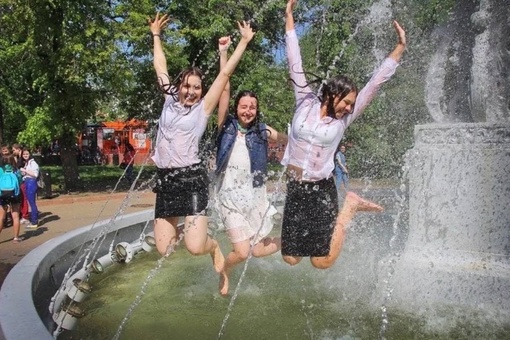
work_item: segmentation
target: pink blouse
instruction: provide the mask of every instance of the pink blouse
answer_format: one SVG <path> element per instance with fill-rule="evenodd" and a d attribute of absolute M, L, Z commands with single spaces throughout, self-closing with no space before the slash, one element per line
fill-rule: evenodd
<path fill-rule="evenodd" d="M 382 83 L 386 82 L 394 73 L 398 65 L 394 59 L 386 58 L 380 67 L 374 73 L 369 81 L 359 93 L 352 113 L 346 115 L 340 120 L 329 117 L 320 118 L 320 101 L 316 94 L 307 86 L 307 82 L 303 72 L 301 55 L 297 37 L 295 30 L 286 31 L 286 47 L 290 76 L 293 81 L 296 103 L 296 107 L 289 134 L 287 147 L 281 163 L 285 166 L 292 165 L 303 168 L 302 180 L 309 181 L 316 181 L 331 177 L 334 166 L 334 155 L 346 128 L 359 116 L 374 97 Z"/>

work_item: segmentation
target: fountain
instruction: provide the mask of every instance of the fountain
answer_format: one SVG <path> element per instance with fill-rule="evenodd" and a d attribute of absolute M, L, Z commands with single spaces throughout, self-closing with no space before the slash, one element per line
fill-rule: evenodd
<path fill-rule="evenodd" d="M 508 322 L 510 315 L 510 208 L 510 84 L 510 24 L 508 20 L 510 10 L 509 1 L 490 0 L 480 1 L 480 5 L 459 3 L 454 10 L 452 22 L 437 29 L 438 48 L 430 64 L 427 76 L 426 99 L 430 113 L 437 123 L 415 126 L 415 146 L 407 155 L 407 169 L 409 176 L 409 234 L 405 249 L 395 268 L 391 283 L 394 288 L 391 305 L 416 313 L 429 314 L 448 307 L 476 311 L 494 320 Z M 443 317 L 448 320 L 448 312 Z"/>
<path fill-rule="evenodd" d="M 437 30 L 438 48 L 432 59 L 427 77 L 426 101 L 431 115 L 438 123 L 415 126 L 415 146 L 407 153 L 408 188 L 367 190 L 364 195 L 384 204 L 387 209 L 383 214 L 358 216 L 354 222 L 340 260 L 328 271 L 314 271 L 306 261 L 296 267 L 289 267 L 276 255 L 263 259 L 250 259 L 245 282 L 222 336 L 227 339 L 246 338 L 376 338 L 400 339 L 457 338 L 508 338 L 510 333 L 510 240 L 509 235 L 510 207 L 510 164 L 509 51 L 508 0 L 482 0 L 478 8 L 472 0 L 468 5 L 455 7 L 452 22 Z M 113 267 L 108 247 L 104 245 L 99 251 L 98 264 L 107 267 L 108 278 L 124 276 L 130 279 L 131 291 L 117 291 L 122 285 L 114 281 L 112 300 L 91 300 L 88 311 L 104 310 L 99 317 L 105 325 L 85 320 L 77 321 L 93 330 L 93 337 L 111 338 L 154 264 L 156 255 L 136 255 L 144 246 L 137 242 L 153 212 L 149 210 L 110 221 L 100 222 L 54 239 L 30 253 L 11 271 L 0 292 L 0 326 L 5 339 L 51 339 L 55 325 L 53 316 L 47 308 L 80 247 L 92 241 L 106 225 L 109 229 L 105 244 L 114 239 L 123 240 L 117 246 L 129 264 Z M 178 250 L 163 266 L 139 307 L 128 321 L 123 335 L 126 339 L 136 337 L 219 338 L 220 323 L 227 312 L 228 300 L 217 295 L 217 278 L 207 257 L 193 258 Z M 223 248 L 229 243 L 222 235 L 218 235 Z M 112 321 L 113 330 L 105 331 L 106 321 Z M 66 310 L 77 317 L 82 315 L 76 311 Z M 403 218 L 409 204 L 409 219 Z"/>

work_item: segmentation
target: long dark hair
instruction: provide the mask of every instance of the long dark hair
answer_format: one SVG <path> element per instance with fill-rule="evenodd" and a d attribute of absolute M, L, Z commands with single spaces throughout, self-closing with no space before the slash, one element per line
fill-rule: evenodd
<path fill-rule="evenodd" d="M 326 103 L 327 107 L 327 115 L 335 119 L 335 112 L 333 103 L 335 98 L 339 98 L 341 100 L 346 97 L 349 93 L 354 92 L 358 93 L 357 87 L 353 81 L 348 77 L 343 75 L 338 75 L 322 83 L 321 91 L 319 95 L 322 104 Z"/>
<path fill-rule="evenodd" d="M 320 84 L 319 90 L 317 96 L 321 103 L 327 105 L 327 115 L 332 118 L 336 119 L 333 102 L 335 98 L 339 98 L 341 100 L 346 97 L 349 93 L 354 92 L 358 93 L 358 88 L 352 79 L 344 75 L 338 75 L 326 80 L 325 80 L 314 74 L 307 72 L 302 72 L 306 75 L 312 75 L 315 79 L 302 87 L 291 79 L 288 79 L 300 88 L 304 88 L 314 84 Z"/>
<path fill-rule="evenodd" d="M 207 88 L 204 83 L 204 76 L 202 72 L 199 68 L 195 67 L 191 67 L 182 71 L 175 77 L 171 83 L 165 84 L 160 86 L 160 89 L 166 94 L 172 96 L 175 101 L 178 101 L 178 96 L 181 85 L 187 80 L 189 76 L 195 76 L 199 77 L 202 81 L 202 88 L 201 99 L 207 92 Z M 160 83 L 165 83 L 161 80 L 160 78 Z"/>

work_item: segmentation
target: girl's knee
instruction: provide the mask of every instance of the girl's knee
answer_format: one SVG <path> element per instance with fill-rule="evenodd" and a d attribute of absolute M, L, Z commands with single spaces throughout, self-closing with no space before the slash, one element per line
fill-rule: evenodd
<path fill-rule="evenodd" d="M 247 249 L 233 249 L 232 251 L 239 260 L 244 261 L 248 258 L 250 253 L 250 249 L 249 248 Z M 258 257 L 254 254 L 256 253 L 252 253 L 253 256 Z"/>
<path fill-rule="evenodd" d="M 191 255 L 196 256 L 203 255 L 204 253 L 204 247 L 194 244 L 188 245 L 190 244 L 186 244 L 186 247 L 188 251 Z"/>
<path fill-rule="evenodd" d="M 300 257 L 288 256 L 284 256 L 282 257 L 284 261 L 285 262 L 292 266 L 298 264 L 301 260 L 301 258 Z"/>
<path fill-rule="evenodd" d="M 318 269 L 327 269 L 331 267 L 333 265 L 334 261 L 331 261 L 324 257 L 318 258 L 311 257 L 310 259 L 312 266 Z"/>
<path fill-rule="evenodd" d="M 160 244 L 155 246 L 158 252 L 161 256 L 165 256 L 169 254 L 171 251 L 171 246 L 169 245 L 165 245 L 167 246 Z"/>

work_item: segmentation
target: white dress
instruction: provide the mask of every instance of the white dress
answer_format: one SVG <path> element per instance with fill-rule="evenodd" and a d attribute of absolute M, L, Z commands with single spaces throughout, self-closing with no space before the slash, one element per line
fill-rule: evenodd
<path fill-rule="evenodd" d="M 276 209 L 270 204 L 268 199 L 265 185 L 257 188 L 253 188 L 253 177 L 250 171 L 250 160 L 244 134 L 238 133 L 226 168 L 220 181 L 220 187 L 218 194 L 219 214 L 232 243 L 236 243 L 242 241 L 250 239 L 252 244 L 256 244 L 262 239 L 269 234 L 273 227 L 271 217 L 276 213 Z"/>

